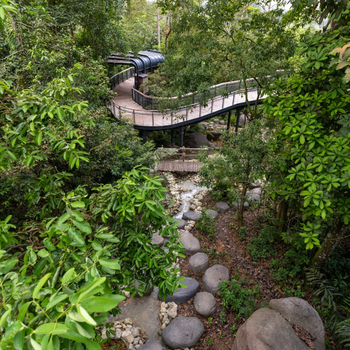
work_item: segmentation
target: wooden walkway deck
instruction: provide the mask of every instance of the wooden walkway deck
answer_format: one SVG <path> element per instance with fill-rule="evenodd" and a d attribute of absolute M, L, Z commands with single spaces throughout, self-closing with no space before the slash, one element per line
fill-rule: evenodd
<path fill-rule="evenodd" d="M 181 172 L 198 173 L 202 165 L 202 163 L 198 161 L 193 162 L 179 161 L 161 161 L 161 162 L 157 164 L 157 169 L 158 171 L 171 172 Z"/>

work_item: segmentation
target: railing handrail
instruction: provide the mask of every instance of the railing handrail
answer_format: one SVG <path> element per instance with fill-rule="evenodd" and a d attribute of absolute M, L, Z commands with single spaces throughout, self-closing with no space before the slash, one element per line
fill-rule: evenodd
<path fill-rule="evenodd" d="M 110 81 L 111 87 L 112 89 L 119 84 L 134 76 L 135 67 L 130 67 L 118 73 L 117 73 L 114 75 L 109 79 Z"/>
<path fill-rule="evenodd" d="M 200 103 L 199 102 L 181 107 L 175 110 L 169 109 L 167 109 L 161 112 L 158 110 L 154 110 L 134 109 L 118 106 L 112 99 L 112 103 L 116 105 L 117 106 L 119 110 L 126 112 L 132 113 L 137 112 L 140 114 L 147 115 L 155 115 L 155 114 L 164 116 L 166 114 L 175 114 L 182 111 L 183 110 L 191 109 L 196 107 L 200 105 Z M 213 102 L 219 100 L 221 100 L 224 96 L 220 95 L 214 98 L 210 99 Z M 238 91 L 234 91 L 227 95 L 229 96 L 234 94 Z"/>
<path fill-rule="evenodd" d="M 178 96 L 168 97 L 160 97 L 149 95 L 147 95 L 138 90 L 134 88 L 131 89 L 135 91 L 138 93 L 138 94 L 146 98 L 157 100 L 173 100 L 180 99 L 188 97 L 195 95 L 199 94 L 198 93 L 197 91 L 186 94 L 179 97 Z M 225 82 L 211 86 L 209 92 L 215 88 L 231 84 L 237 83 L 241 83 L 241 80 L 235 80 L 237 81 L 233 81 Z M 254 78 L 250 78 L 245 81 L 254 81 Z"/>

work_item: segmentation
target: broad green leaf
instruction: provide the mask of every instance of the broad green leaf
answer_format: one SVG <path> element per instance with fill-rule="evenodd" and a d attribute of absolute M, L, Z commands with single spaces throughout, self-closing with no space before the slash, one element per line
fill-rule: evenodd
<path fill-rule="evenodd" d="M 81 304 L 87 312 L 91 313 L 98 312 L 100 313 L 109 311 L 117 306 L 119 302 L 124 300 L 126 298 L 122 296 L 116 296 L 120 299 L 118 300 L 112 299 L 105 297 L 91 297 L 81 302 Z"/>
<path fill-rule="evenodd" d="M 111 259 L 103 258 L 99 260 L 100 264 L 103 266 L 113 270 L 120 270 L 120 265 L 119 260 L 115 259 Z"/>
<path fill-rule="evenodd" d="M 99 344 L 91 340 L 87 340 L 85 343 L 86 346 L 88 350 L 102 350 Z"/>
<path fill-rule="evenodd" d="M 50 309 L 58 304 L 67 298 L 68 298 L 68 296 L 67 294 L 63 294 L 58 296 L 57 296 L 50 302 L 46 305 L 45 309 L 46 311 L 50 310 Z"/>
<path fill-rule="evenodd" d="M 23 328 L 21 331 L 17 332 L 15 336 L 14 337 L 13 345 L 15 350 L 23 350 L 24 345 L 25 331 Z"/>
<path fill-rule="evenodd" d="M 62 280 L 63 281 L 61 281 L 63 285 L 67 284 L 68 280 L 69 281 L 75 277 L 75 268 L 72 268 L 70 269 L 63 275 Z"/>
<path fill-rule="evenodd" d="M 85 221 L 81 222 L 74 220 L 73 219 L 73 224 L 81 231 L 87 234 L 91 234 L 92 232 L 91 227 L 89 223 Z"/>
<path fill-rule="evenodd" d="M 0 330 L 2 329 L 8 317 L 11 315 L 12 307 L 6 311 L 2 316 L 0 319 Z"/>
<path fill-rule="evenodd" d="M 32 302 L 28 302 L 24 304 L 23 304 L 20 309 L 18 314 L 17 319 L 22 322 L 23 322 L 24 319 L 27 311 L 31 303 Z"/>
<path fill-rule="evenodd" d="M 78 333 L 86 338 L 90 339 L 94 338 L 95 334 L 95 333 L 92 326 L 89 325 L 76 323 L 76 326 Z"/>
<path fill-rule="evenodd" d="M 30 342 L 32 346 L 34 349 L 35 350 L 42 350 L 42 349 L 41 345 L 32 338 L 30 336 Z"/>
<path fill-rule="evenodd" d="M 42 325 L 41 325 L 37 328 L 34 331 L 35 334 L 48 334 L 46 333 L 55 334 L 60 334 L 65 333 L 68 329 L 66 325 L 61 323 L 46 323 Z"/>
<path fill-rule="evenodd" d="M 68 231 L 68 233 L 71 239 L 80 245 L 85 245 L 85 241 L 81 233 L 78 231 L 72 228 L 71 227 Z"/>
<path fill-rule="evenodd" d="M 81 301 L 84 297 L 85 296 L 97 287 L 104 283 L 106 281 L 106 277 L 101 277 L 99 278 L 98 278 L 90 284 L 88 286 L 84 286 L 81 290 L 80 292 L 81 294 L 79 296 L 78 301 Z"/>
<path fill-rule="evenodd" d="M 65 213 L 58 219 L 57 224 L 59 226 L 69 219 L 70 217 L 71 216 L 67 213 Z"/>
<path fill-rule="evenodd" d="M 51 273 L 49 273 L 40 279 L 37 285 L 34 290 L 33 295 L 33 299 L 38 299 L 40 290 L 41 290 L 44 285 L 48 279 L 51 275 Z"/>
<path fill-rule="evenodd" d="M 83 307 L 78 305 L 77 308 L 77 310 L 79 314 L 85 321 L 87 323 L 93 326 L 97 326 L 97 324 L 89 314 Z"/>
<path fill-rule="evenodd" d="M 77 201 L 72 203 L 71 202 L 71 206 L 74 208 L 85 208 L 85 203 L 81 201 Z"/>

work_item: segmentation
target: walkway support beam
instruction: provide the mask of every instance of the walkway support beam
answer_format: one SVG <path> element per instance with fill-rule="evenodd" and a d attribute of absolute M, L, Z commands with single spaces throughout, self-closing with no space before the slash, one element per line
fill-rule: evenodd
<path fill-rule="evenodd" d="M 229 111 L 228 116 L 227 126 L 227 130 L 231 129 L 230 128 L 231 114 L 232 114 L 231 111 Z"/>
<path fill-rule="evenodd" d="M 236 111 L 236 124 L 235 131 L 237 134 L 239 125 L 241 110 L 241 108 L 237 108 Z"/>
<path fill-rule="evenodd" d="M 180 127 L 180 147 L 183 147 L 184 145 L 184 141 L 185 127 Z"/>

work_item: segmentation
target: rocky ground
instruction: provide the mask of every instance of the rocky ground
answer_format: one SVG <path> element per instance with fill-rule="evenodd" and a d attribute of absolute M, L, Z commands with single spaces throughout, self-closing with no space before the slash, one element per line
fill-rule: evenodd
<path fill-rule="evenodd" d="M 203 350 L 231 350 L 234 342 L 237 330 L 246 320 L 242 316 L 223 308 L 221 297 L 217 296 L 218 285 L 221 280 L 243 277 L 247 282 L 245 286 L 252 289 L 259 285 L 259 294 L 255 302 L 268 304 L 271 299 L 282 298 L 286 296 L 280 286 L 271 276 L 271 268 L 267 261 L 255 262 L 247 251 L 247 241 L 242 241 L 239 235 L 238 224 L 235 219 L 236 213 L 234 206 L 231 208 L 223 203 L 219 204 L 214 201 L 207 189 L 198 186 L 199 178 L 195 176 L 178 177 L 166 174 L 169 197 L 170 213 L 180 222 L 179 227 L 180 238 L 185 247 L 186 258 L 179 258 L 178 265 L 181 271 L 181 275 L 186 277 L 185 283 L 189 288 L 181 288 L 172 296 L 163 301 L 158 301 L 156 289 L 149 297 L 142 298 L 144 305 L 135 311 L 134 324 L 127 320 L 119 320 L 115 327 L 118 337 L 126 341 L 127 349 L 154 350 L 162 349 L 161 340 L 172 349 Z M 254 188 L 250 194 L 251 202 L 245 213 L 245 226 L 249 237 L 258 234 L 258 223 L 264 221 L 261 210 L 251 205 L 254 201 L 259 199 L 261 191 Z M 199 230 L 196 226 L 196 222 L 203 208 L 207 211 L 208 215 L 214 217 L 216 222 L 215 234 L 210 237 Z M 145 313 L 150 312 L 158 318 L 152 321 L 154 329 L 147 332 L 137 323 L 143 309 Z M 312 291 L 306 291 L 305 300 L 312 301 Z M 155 243 L 162 246 L 162 237 L 155 237 Z M 188 202 L 185 207 L 181 207 L 183 199 Z M 129 314 L 126 308 L 124 314 Z"/>

